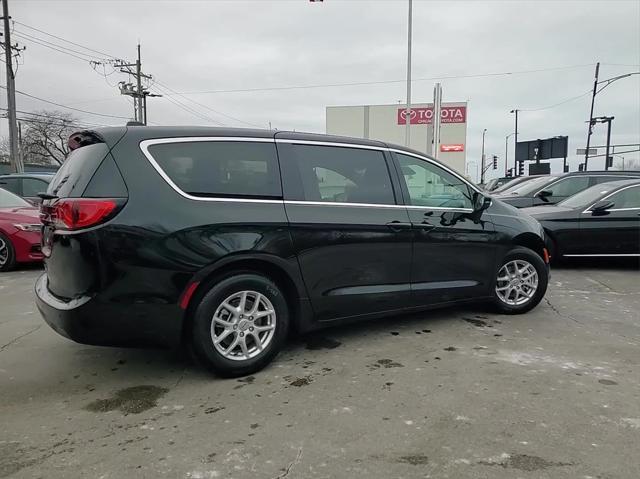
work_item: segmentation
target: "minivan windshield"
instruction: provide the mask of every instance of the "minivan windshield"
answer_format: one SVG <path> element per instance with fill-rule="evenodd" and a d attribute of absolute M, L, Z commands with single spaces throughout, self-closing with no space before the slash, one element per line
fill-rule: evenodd
<path fill-rule="evenodd" d="M 544 176 L 539 178 L 538 178 L 527 181 L 520 185 L 514 188 L 504 192 L 505 195 L 509 195 L 526 196 L 540 189 L 549 183 L 557 178 L 557 176 Z"/>
<path fill-rule="evenodd" d="M 0 208 L 30 207 L 33 206 L 25 200 L 18 196 L 4 189 L 0 188 Z"/>
<path fill-rule="evenodd" d="M 586 207 L 597 201 L 603 196 L 612 191 L 618 186 L 617 182 L 612 183 L 606 183 L 595 185 L 580 192 L 558 203 L 558 206 L 574 209 Z"/>

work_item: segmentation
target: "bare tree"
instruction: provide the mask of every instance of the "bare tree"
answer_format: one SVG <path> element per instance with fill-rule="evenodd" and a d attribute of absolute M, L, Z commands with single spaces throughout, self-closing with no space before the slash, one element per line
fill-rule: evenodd
<path fill-rule="evenodd" d="M 69 151 L 67 141 L 70 135 L 79 129 L 76 118 L 69 113 L 47 110 L 36 112 L 28 119 L 21 120 L 27 128 L 23 130 L 22 143 L 23 159 L 25 163 L 40 164 L 62 164 Z"/>
<path fill-rule="evenodd" d="M 0 163 L 9 163 L 10 155 L 10 151 L 9 138 L 7 137 L 0 137 Z"/>

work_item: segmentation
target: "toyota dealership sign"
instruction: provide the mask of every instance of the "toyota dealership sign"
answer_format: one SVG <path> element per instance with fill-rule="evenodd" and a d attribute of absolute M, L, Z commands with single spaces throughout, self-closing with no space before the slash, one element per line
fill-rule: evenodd
<path fill-rule="evenodd" d="M 452 123 L 466 123 L 466 106 L 443 106 L 441 109 L 441 124 Z M 410 124 L 433 124 L 433 107 L 419 107 L 410 109 Z M 406 108 L 398 108 L 397 113 L 397 125 L 406 125 Z"/>

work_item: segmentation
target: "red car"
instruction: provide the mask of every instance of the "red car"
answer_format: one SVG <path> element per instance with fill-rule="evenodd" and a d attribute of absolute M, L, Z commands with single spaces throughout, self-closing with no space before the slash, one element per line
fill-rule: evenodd
<path fill-rule="evenodd" d="M 16 263 L 24 263 L 41 261 L 43 257 L 40 246 L 41 238 L 41 225 L 38 209 L 20 197 L 6 190 L 0 188 L 0 272 L 12 269 Z"/>

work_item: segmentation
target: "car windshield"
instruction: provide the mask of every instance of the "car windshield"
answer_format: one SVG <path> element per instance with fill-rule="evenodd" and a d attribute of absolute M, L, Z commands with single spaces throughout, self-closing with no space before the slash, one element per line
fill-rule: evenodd
<path fill-rule="evenodd" d="M 505 182 L 505 183 L 493 190 L 494 194 L 506 192 L 516 187 L 517 186 L 529 181 L 533 180 L 534 178 L 525 177 L 527 178 L 514 178 Z"/>
<path fill-rule="evenodd" d="M 590 205 L 606 194 L 615 189 L 615 185 L 608 183 L 603 183 L 601 184 L 592 186 L 558 203 L 558 206 L 574 209 L 585 207 Z"/>
<path fill-rule="evenodd" d="M 519 185 L 514 188 L 504 192 L 507 195 L 511 195 L 526 196 L 536 191 L 557 178 L 554 176 L 544 176 L 539 178 L 538 178 L 527 181 Z"/>
<path fill-rule="evenodd" d="M 1 188 L 0 189 L 0 208 L 24 207 L 28 207 L 33 206 L 25 200 L 15 194 Z"/>

